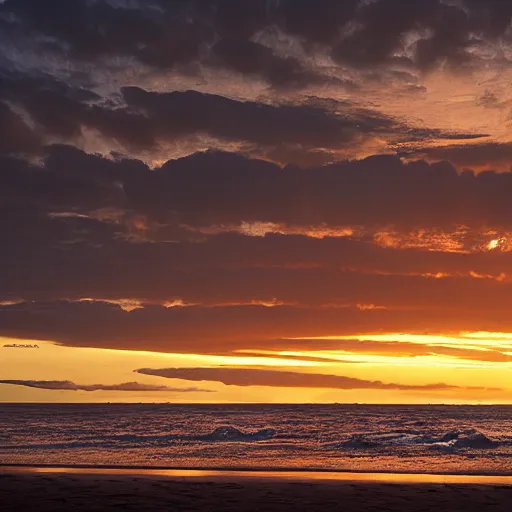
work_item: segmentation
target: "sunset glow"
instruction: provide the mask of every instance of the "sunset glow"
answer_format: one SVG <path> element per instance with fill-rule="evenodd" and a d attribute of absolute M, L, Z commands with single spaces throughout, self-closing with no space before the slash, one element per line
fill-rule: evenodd
<path fill-rule="evenodd" d="M 512 36 L 510 3 L 491 0 L 432 1 L 359 0 L 250 1 L 76 0 L 43 6 L 43 0 L 0 0 L 0 245 L 0 402 L 215 402 L 512 403 Z"/>

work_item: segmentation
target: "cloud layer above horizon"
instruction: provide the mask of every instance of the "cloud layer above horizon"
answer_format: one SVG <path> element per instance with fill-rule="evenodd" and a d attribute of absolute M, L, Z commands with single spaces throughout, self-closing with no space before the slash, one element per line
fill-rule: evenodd
<path fill-rule="evenodd" d="M 156 376 L 193 381 L 218 381 L 226 385 L 243 386 L 259 386 L 305 388 L 352 389 L 368 389 L 414 391 L 432 391 L 456 389 L 458 386 L 451 386 L 443 383 L 439 383 L 416 386 L 393 383 L 384 383 L 380 381 L 369 381 L 337 375 L 317 374 L 260 369 L 220 368 L 169 368 L 165 369 L 137 369 L 137 373 Z M 469 389 L 481 391 L 486 388 L 475 387 Z M 497 391 L 499 390 L 487 388 L 490 391 Z"/>
<path fill-rule="evenodd" d="M 103 384 L 77 384 L 71 381 L 47 381 L 25 380 L 0 380 L 0 384 L 3 384 L 58 391 L 84 391 L 88 392 L 97 391 L 115 391 L 138 392 L 161 392 L 184 393 L 207 392 L 214 392 L 210 390 L 193 387 L 185 388 L 175 388 L 163 385 L 142 384 L 137 382 L 129 382 L 111 385 Z"/>

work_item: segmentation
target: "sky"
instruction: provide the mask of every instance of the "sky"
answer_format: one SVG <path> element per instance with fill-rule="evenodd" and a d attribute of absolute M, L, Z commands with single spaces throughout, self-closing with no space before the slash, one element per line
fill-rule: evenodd
<path fill-rule="evenodd" d="M 512 403 L 512 90 L 512 3 L 497 0 L 47 0 L 2 0 L 0 8 L 0 402 L 66 402 L 483 403 Z"/>

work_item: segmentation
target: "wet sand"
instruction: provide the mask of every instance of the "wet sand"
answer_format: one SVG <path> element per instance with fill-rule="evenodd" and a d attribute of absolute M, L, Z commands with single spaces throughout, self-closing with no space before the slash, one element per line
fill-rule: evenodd
<path fill-rule="evenodd" d="M 14 511 L 111 511 L 115 510 L 152 511 L 203 511 L 216 512 L 309 511 L 318 510 L 322 512 L 340 510 L 347 512 L 384 511 L 422 512 L 433 511 L 509 511 L 512 500 L 512 478 L 500 477 L 413 475 L 389 475 L 323 473 L 176 471 L 114 470 L 73 468 L 0 468 L 0 510 L 7 512 Z"/>

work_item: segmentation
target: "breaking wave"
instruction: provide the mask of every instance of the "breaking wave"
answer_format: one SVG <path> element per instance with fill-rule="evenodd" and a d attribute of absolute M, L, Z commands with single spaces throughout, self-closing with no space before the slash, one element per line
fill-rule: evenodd
<path fill-rule="evenodd" d="M 272 438 L 276 435 L 276 431 L 270 428 L 258 430 L 253 432 L 245 432 L 232 426 L 222 426 L 217 428 L 208 434 L 200 435 L 148 435 L 126 434 L 88 438 L 77 441 L 57 443 L 35 444 L 18 445 L 16 449 L 61 449 L 109 447 L 110 448 L 131 446 L 132 445 L 163 445 L 175 442 L 253 442 L 264 441 Z M 13 446 L 4 446 L 0 445 L 0 450 L 5 449 L 11 449 Z"/>
<path fill-rule="evenodd" d="M 474 429 L 469 429 L 462 431 L 451 431 L 445 434 L 441 440 L 433 443 L 430 449 L 450 452 L 462 448 L 485 449 L 498 447 L 498 443 L 490 439 L 484 434 Z"/>
<path fill-rule="evenodd" d="M 243 432 L 236 428 L 231 426 L 223 426 L 215 429 L 211 434 L 204 436 L 200 436 L 197 440 L 212 441 L 227 441 L 236 442 L 261 441 L 269 439 L 275 436 L 276 432 L 274 429 L 264 429 L 256 431 L 257 432 L 247 433 Z"/>
<path fill-rule="evenodd" d="M 438 450 L 442 452 L 453 452 L 459 449 L 485 449 L 497 447 L 499 443 L 490 439 L 484 434 L 474 429 L 468 429 L 464 430 L 452 430 L 439 437 L 437 437 L 415 431 L 403 431 L 380 433 L 353 434 L 346 442 L 328 445 L 333 448 L 354 449 L 362 449 L 377 448 L 387 446 L 398 446 L 423 445 L 432 450 Z"/>

